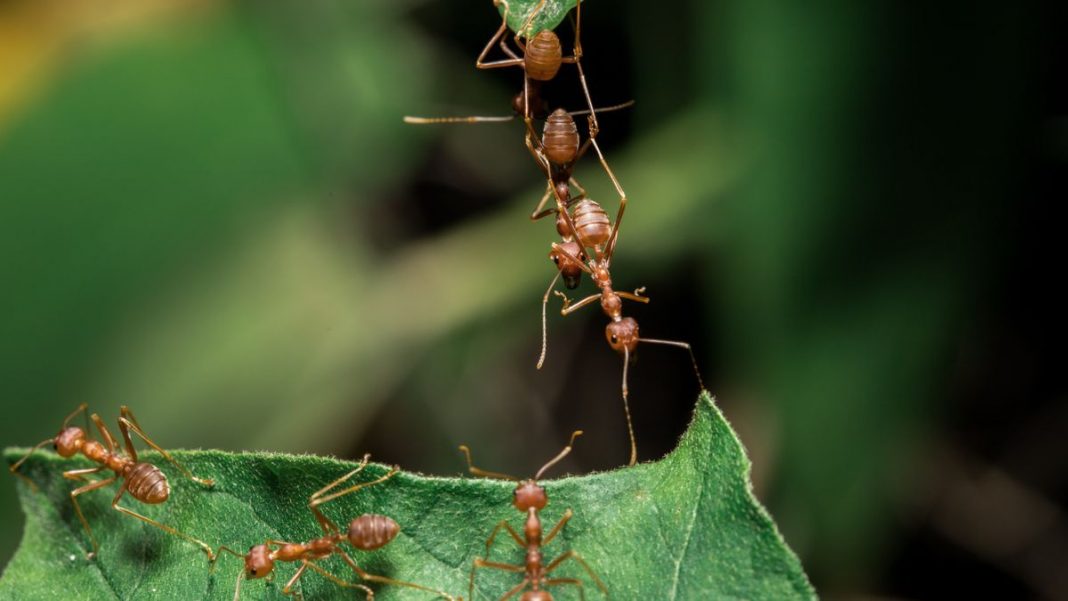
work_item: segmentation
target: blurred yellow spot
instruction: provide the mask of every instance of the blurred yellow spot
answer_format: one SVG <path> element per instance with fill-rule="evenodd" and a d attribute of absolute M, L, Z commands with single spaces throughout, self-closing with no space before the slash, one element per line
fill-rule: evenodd
<path fill-rule="evenodd" d="M 66 60 L 75 59 L 85 48 L 114 39 L 129 31 L 213 5 L 212 0 L 100 0 L 92 2 L 68 2 L 60 0 L 14 0 L 0 3 L 0 132 L 19 107 L 31 99 L 36 91 L 54 75 Z"/>

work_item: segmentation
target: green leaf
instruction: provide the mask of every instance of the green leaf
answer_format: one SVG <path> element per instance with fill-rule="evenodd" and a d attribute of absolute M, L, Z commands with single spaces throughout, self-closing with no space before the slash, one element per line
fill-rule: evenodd
<path fill-rule="evenodd" d="M 607 472 L 545 482 L 551 503 L 542 513 L 547 529 L 570 507 L 575 517 L 545 551 L 549 559 L 570 548 L 581 553 L 605 582 L 613 599 L 808 599 L 816 597 L 796 557 L 785 544 L 768 515 L 752 495 L 748 479 L 750 465 L 741 445 L 706 392 L 699 398 L 695 418 L 676 450 L 660 461 Z M 38 452 L 22 468 L 41 490 L 18 486 L 28 521 L 22 544 L 0 580 L 0 599 L 230 599 L 240 564 L 236 558 L 222 555 L 212 574 L 204 555 L 194 546 L 109 509 L 111 494 L 102 491 L 81 496 L 83 508 L 102 545 L 96 561 L 86 561 L 87 540 L 66 496 L 72 485 L 59 474 L 86 463 Z M 512 483 L 474 478 L 435 478 L 400 472 L 394 479 L 326 505 L 327 514 L 339 522 L 366 512 L 386 513 L 401 525 L 401 534 L 383 549 L 372 553 L 353 552 L 365 569 L 466 596 L 472 558 L 484 554 L 484 542 L 497 521 L 507 519 L 519 529 L 523 519 L 511 505 Z M 213 544 L 245 549 L 268 538 L 307 540 L 321 534 L 306 505 L 309 494 L 354 466 L 331 458 L 261 453 L 230 454 L 214 451 L 184 451 L 175 454 L 197 474 L 217 479 L 214 489 L 203 489 L 166 467 L 173 489 L 172 499 L 160 506 L 145 506 L 126 498 L 127 505 Z M 518 581 L 515 573 L 479 570 L 474 599 L 496 599 Z M 275 582 L 245 581 L 242 599 L 281 599 L 280 586 L 294 573 L 295 565 L 279 563 Z M 300 582 L 304 594 L 315 599 L 351 599 L 353 595 L 309 571 Z M 505 535 L 496 541 L 490 557 L 496 561 L 521 564 L 524 553 Z M 380 599 L 431 599 L 432 594 L 392 586 L 376 587 Z M 585 579 L 590 599 L 603 598 L 573 562 L 565 562 L 554 574 Z M 352 581 L 353 574 L 332 557 L 321 566 Z M 367 480 L 384 474 L 386 467 L 372 463 L 360 477 Z M 571 586 L 553 590 L 557 599 L 578 598 Z M 493 469 L 492 457 L 480 457 L 475 449 L 476 464 Z M 7 449 L 7 461 L 14 462 L 25 449 Z M 579 438 L 575 454 L 583 452 Z"/>
<path fill-rule="evenodd" d="M 522 29 L 524 37 L 529 39 L 543 30 L 553 30 L 561 23 L 571 9 L 576 8 L 576 0 L 502 0 L 497 6 L 499 12 L 506 20 L 510 29 L 518 34 Z M 533 11 L 537 11 L 532 20 L 530 16 Z M 539 9 L 541 2 L 545 5 Z"/>

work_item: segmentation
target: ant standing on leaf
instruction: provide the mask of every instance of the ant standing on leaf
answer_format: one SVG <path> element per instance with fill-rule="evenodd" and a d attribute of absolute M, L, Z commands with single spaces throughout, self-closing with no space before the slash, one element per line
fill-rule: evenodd
<path fill-rule="evenodd" d="M 100 465 L 93 468 L 68 470 L 62 474 L 65 479 L 89 482 L 69 493 L 77 516 L 89 536 L 93 548 L 86 558 L 93 559 L 98 551 L 98 543 L 81 509 L 77 497 L 85 493 L 102 488 L 121 479 L 121 485 L 111 504 L 113 509 L 131 516 L 197 545 L 208 555 L 209 561 L 214 561 L 215 555 L 206 543 L 118 504 L 126 492 L 145 504 L 161 504 L 169 498 L 171 491 L 166 475 L 155 465 L 139 460 L 130 436 L 131 431 L 176 467 L 185 477 L 205 487 L 212 487 L 215 481 L 197 477 L 144 434 L 132 412 L 125 405 L 121 407 L 118 421 L 126 452 L 118 451 L 115 440 L 99 416 L 94 413 L 90 417 L 103 437 L 104 445 L 90 438 L 88 419 L 84 428 L 69 425 L 70 421 L 80 413 L 86 416 L 87 404 L 83 403 L 64 420 L 57 436 L 40 442 L 10 468 L 11 473 L 23 479 L 36 489 L 35 484 L 17 470 L 40 447 L 50 444 L 61 457 L 69 458 L 79 454 Z M 92 481 L 85 477 L 105 470 L 115 472 L 113 477 Z"/>
<path fill-rule="evenodd" d="M 363 470 L 369 462 L 369 455 L 365 455 L 358 467 L 312 494 L 309 499 L 309 506 L 325 535 L 304 543 L 296 543 L 269 539 L 261 544 L 253 545 L 246 554 L 241 554 L 225 546 L 219 547 L 219 553 L 226 552 L 243 560 L 245 569 L 238 575 L 233 600 L 239 601 L 242 579 L 273 579 L 275 562 L 300 562 L 300 566 L 282 589 L 284 595 L 300 595 L 294 587 L 309 568 L 341 587 L 358 589 L 364 592 L 368 601 L 374 598 L 374 591 L 363 584 L 345 581 L 319 566 L 317 562 L 332 555 L 338 555 L 362 580 L 409 587 L 433 593 L 450 601 L 458 601 L 447 593 L 416 584 L 366 572 L 357 563 L 341 546 L 346 541 L 360 551 L 372 551 L 383 547 L 394 539 L 400 531 L 399 525 L 391 518 L 377 514 L 364 514 L 351 521 L 343 533 L 337 525 L 323 514 L 319 507 L 328 502 L 356 492 L 363 488 L 384 482 L 397 474 L 400 468 L 392 467 L 388 473 L 372 481 L 356 484 L 339 491 L 333 491 Z"/>
<path fill-rule="evenodd" d="M 489 561 L 480 557 L 474 558 L 469 585 L 469 597 L 473 600 L 475 575 L 477 568 L 488 568 L 524 574 L 524 579 L 499 599 L 503 601 L 528 588 L 520 597 L 521 601 L 552 601 L 553 596 L 546 588 L 562 585 L 576 586 L 584 599 L 584 588 L 581 580 L 574 578 L 551 578 L 550 574 L 568 559 L 579 563 L 603 593 L 608 594 L 605 586 L 585 560 L 574 550 L 566 551 L 545 565 L 542 549 L 556 537 L 574 514 L 569 507 L 553 528 L 544 536 L 539 512 L 548 505 L 548 495 L 538 481 L 545 472 L 569 454 L 576 439 L 583 431 L 574 431 L 566 447 L 555 457 L 541 467 L 532 479 L 519 481 L 513 493 L 513 506 L 527 516 L 522 537 L 505 519 L 496 525 L 486 543 L 486 555 L 488 556 L 496 536 L 503 528 L 516 543 L 526 551 L 524 565 L 516 565 Z M 519 480 L 510 476 L 480 469 L 473 465 L 470 450 L 465 444 L 459 447 L 466 456 L 469 472 L 477 476 L 513 480 Z"/>

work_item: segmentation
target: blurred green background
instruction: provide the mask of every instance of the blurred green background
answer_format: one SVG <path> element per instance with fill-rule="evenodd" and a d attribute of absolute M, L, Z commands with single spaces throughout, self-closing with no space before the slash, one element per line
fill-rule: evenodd
<path fill-rule="evenodd" d="M 0 443 L 27 446 L 53 434 L 64 414 L 84 400 L 110 422 L 126 403 L 161 445 L 362 455 L 433 473 L 459 473 L 458 442 L 471 444 L 487 467 L 526 474 L 557 449 L 570 429 L 586 429 L 569 470 L 609 469 L 625 462 L 627 447 L 619 398 L 620 361 L 603 342 L 604 317 L 595 309 L 550 321 L 548 365 L 536 372 L 540 298 L 554 271 L 547 258 L 553 227 L 526 220 L 543 186 L 515 125 L 406 127 L 401 115 L 507 114 L 519 74 L 475 71 L 474 58 L 500 21 L 488 0 L 385 0 L 280 2 L 0 0 L 0 382 L 4 383 Z M 630 199 L 613 273 L 620 290 L 647 285 L 652 304 L 629 309 L 649 336 L 693 341 L 706 379 L 753 456 L 755 485 L 825 597 L 927 599 L 974 596 L 1068 599 L 1068 460 L 1062 342 L 1065 334 L 1062 249 L 1052 201 L 1062 201 L 1068 132 L 1063 5 L 1034 3 L 956 7 L 883 1 L 788 3 L 730 0 L 656 3 L 591 0 L 583 14 L 584 63 L 596 105 L 638 100 L 633 110 L 601 116 L 603 146 Z M 651 347 L 632 368 L 632 405 L 643 460 L 668 452 L 685 426 L 697 391 L 688 359 L 675 349 Z M 0 491 L 0 564 L 10 558 L 21 532 L 12 478 Z M 567 67 L 547 92 L 555 105 L 581 108 L 574 71 Z M 617 200 L 594 162 L 576 174 L 613 213 Z"/>

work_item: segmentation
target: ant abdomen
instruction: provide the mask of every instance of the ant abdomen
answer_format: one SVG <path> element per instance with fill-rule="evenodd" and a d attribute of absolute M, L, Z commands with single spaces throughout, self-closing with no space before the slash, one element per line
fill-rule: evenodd
<path fill-rule="evenodd" d="M 605 243 L 611 234 L 611 222 L 607 214 L 599 204 L 589 199 L 583 199 L 576 204 L 572 211 L 572 219 L 581 245 L 585 247 L 597 247 Z"/>
<path fill-rule="evenodd" d="M 562 109 L 557 109 L 547 118 L 544 128 L 542 145 L 546 156 L 553 164 L 564 165 L 572 163 L 576 159 L 579 148 L 579 135 L 577 126 L 572 116 Z"/>
<path fill-rule="evenodd" d="M 134 465 L 127 474 L 127 489 L 132 496 L 138 500 L 147 504 L 159 504 L 169 499 L 170 487 L 165 474 L 157 467 L 151 464 L 142 462 Z"/>
<path fill-rule="evenodd" d="M 521 596 L 521 601 L 554 601 L 552 596 L 547 590 L 538 590 L 536 591 L 528 591 Z"/>
<path fill-rule="evenodd" d="M 539 81 L 548 81 L 553 79 L 559 70 L 562 63 L 562 50 L 560 40 L 554 32 L 547 30 L 543 30 L 530 40 L 526 48 L 524 58 L 524 65 L 528 78 Z"/>
<path fill-rule="evenodd" d="M 348 539 L 353 546 L 362 550 L 372 550 L 380 548 L 391 541 L 400 531 L 399 525 L 392 519 L 386 516 L 374 514 L 365 514 L 350 522 L 348 533 Z"/>

